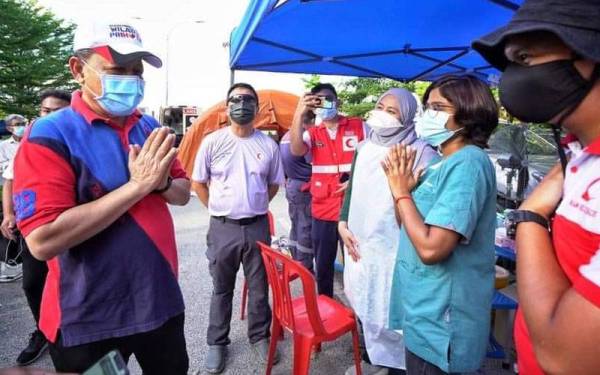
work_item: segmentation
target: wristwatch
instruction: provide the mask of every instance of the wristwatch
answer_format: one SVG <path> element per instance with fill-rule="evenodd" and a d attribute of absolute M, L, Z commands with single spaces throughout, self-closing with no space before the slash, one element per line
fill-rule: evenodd
<path fill-rule="evenodd" d="M 152 192 L 155 193 L 160 194 L 165 192 L 171 187 L 172 183 L 173 180 L 171 176 L 168 176 L 166 186 L 160 189 L 156 189 Z"/>
<path fill-rule="evenodd" d="M 518 224 L 524 222 L 533 222 L 538 224 L 542 226 L 547 229 L 549 229 L 548 220 L 541 215 L 531 211 L 525 210 L 515 210 L 509 211 L 506 215 L 505 224 L 507 237 L 514 239 L 516 234 L 516 229 Z"/>

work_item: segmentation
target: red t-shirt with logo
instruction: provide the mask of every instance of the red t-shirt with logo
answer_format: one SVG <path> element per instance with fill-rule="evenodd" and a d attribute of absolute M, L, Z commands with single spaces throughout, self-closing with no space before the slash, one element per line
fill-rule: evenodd
<path fill-rule="evenodd" d="M 128 211 L 102 231 L 48 261 L 48 273 L 42 298 L 39 327 L 48 340 L 54 343 L 60 337 L 61 345 L 68 347 L 150 331 L 160 327 L 168 320 L 184 311 L 183 298 L 177 281 L 178 263 L 173 221 L 165 199 L 159 194 L 149 194 L 133 206 Z M 64 212 L 74 207 L 92 202 L 129 182 L 128 155 L 130 144 L 143 145 L 150 133 L 160 125 L 152 118 L 136 111 L 120 126 L 96 114 L 82 99 L 80 91 L 73 93 L 71 106 L 39 119 L 22 142 L 15 160 L 13 199 L 19 230 L 26 236 L 36 229 L 55 220 Z M 177 160 L 172 166 L 170 174 L 173 178 L 186 178 L 185 172 Z"/>
<path fill-rule="evenodd" d="M 600 308 L 600 137 L 584 149 L 576 140 L 567 144 L 572 152 L 572 157 L 567 167 L 563 191 L 563 199 L 557 211 L 553 224 L 552 239 L 558 261 L 563 271 L 571 283 L 574 290 L 591 303 Z M 518 310 L 515 324 L 515 341 L 518 355 L 519 373 L 526 375 L 533 375 L 544 374 L 536 359 L 522 312 Z"/>

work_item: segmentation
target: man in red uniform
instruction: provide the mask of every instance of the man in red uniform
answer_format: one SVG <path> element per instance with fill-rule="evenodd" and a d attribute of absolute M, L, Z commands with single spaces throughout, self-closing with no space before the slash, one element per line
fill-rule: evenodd
<path fill-rule="evenodd" d="M 598 374 L 600 366 L 599 348 L 600 344 L 600 80 L 600 2 L 577 0 L 529 0 L 523 3 L 509 24 L 475 42 L 474 47 L 492 64 L 503 71 L 499 87 L 502 104 L 512 115 L 526 122 L 547 123 L 564 128 L 570 135 L 564 143 L 571 150 L 569 161 L 563 154 L 564 172 L 557 165 L 509 220 L 510 229 L 516 228 L 518 294 L 520 307 L 515 324 L 515 335 L 520 373 L 527 375 L 548 373 L 557 374 Z M 552 217 L 552 232 L 548 230 L 548 220 Z"/>
<path fill-rule="evenodd" d="M 310 192 L 312 196 L 312 236 L 316 267 L 316 276 L 319 294 L 333 296 L 334 263 L 339 239 L 337 229 L 337 222 L 356 146 L 365 136 L 362 119 L 356 118 L 348 118 L 338 114 L 339 102 L 335 88 L 329 83 L 315 85 L 300 101 L 291 127 L 291 152 L 298 157 L 310 152 L 312 157 L 312 175 L 310 183 Z M 302 121 L 311 112 L 315 112 L 317 125 L 304 132 Z"/>

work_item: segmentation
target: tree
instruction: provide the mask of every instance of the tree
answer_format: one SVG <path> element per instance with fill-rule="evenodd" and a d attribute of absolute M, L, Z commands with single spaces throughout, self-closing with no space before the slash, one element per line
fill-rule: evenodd
<path fill-rule="evenodd" d="M 405 83 L 398 82 L 390 79 L 380 78 L 353 78 L 337 85 L 338 96 L 341 102 L 341 106 L 340 111 L 346 115 L 353 116 L 364 117 L 374 106 L 379 96 L 389 89 L 395 87 L 400 87 L 405 88 L 415 93 L 420 97 L 422 97 L 429 83 L 420 81 Z M 302 78 L 305 88 L 308 90 L 321 82 L 321 77 L 314 74 L 307 78 Z"/>
<path fill-rule="evenodd" d="M 407 83 L 398 82 L 390 79 L 380 78 L 373 79 L 371 78 L 354 78 L 343 83 L 338 91 L 339 97 L 342 103 L 341 107 L 341 111 L 349 116 L 365 117 L 366 113 L 373 109 L 376 102 L 380 95 L 389 89 L 395 87 L 404 88 L 415 93 L 421 98 L 429 84 L 429 82 L 415 81 Z"/>
<path fill-rule="evenodd" d="M 304 82 L 304 87 L 307 91 L 311 89 L 313 87 L 320 83 L 320 76 L 315 74 L 313 74 L 308 78 L 302 78 L 303 84 Z"/>
<path fill-rule="evenodd" d="M 31 0 L 0 0 L 0 8 L 2 12 L 0 19 L 0 112 L 9 113 L 17 113 L 29 116 L 36 116 L 39 98 L 38 93 L 45 88 L 57 88 L 70 89 L 74 88 L 67 63 L 71 51 L 74 26 L 65 23 L 49 11 L 36 4 Z"/>

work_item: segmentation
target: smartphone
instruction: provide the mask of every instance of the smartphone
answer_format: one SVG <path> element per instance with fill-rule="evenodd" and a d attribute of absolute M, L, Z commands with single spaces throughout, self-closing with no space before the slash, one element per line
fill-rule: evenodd
<path fill-rule="evenodd" d="M 91 367 L 85 371 L 82 375 L 129 375 L 130 373 L 121 354 L 117 350 L 113 350 L 108 353 L 97 362 Z"/>
<path fill-rule="evenodd" d="M 327 97 L 323 96 L 318 96 L 316 100 L 316 106 L 321 108 L 330 109 L 334 108 L 334 104 L 335 105 L 333 101 L 327 100 Z"/>
<path fill-rule="evenodd" d="M 342 173 L 340 176 L 339 182 L 342 183 L 343 183 L 347 182 L 350 178 L 350 174 L 348 173 Z"/>
<path fill-rule="evenodd" d="M 304 116 L 302 120 L 303 121 L 303 125 L 307 125 L 312 124 L 314 125 L 316 116 L 313 111 L 308 111 Z"/>

